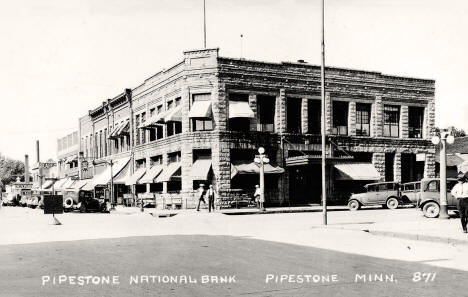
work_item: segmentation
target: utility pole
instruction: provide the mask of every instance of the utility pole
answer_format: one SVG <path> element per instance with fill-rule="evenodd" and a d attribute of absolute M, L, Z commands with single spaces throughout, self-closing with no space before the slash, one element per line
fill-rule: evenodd
<path fill-rule="evenodd" d="M 326 122 L 325 115 L 325 49 L 324 26 L 324 0 L 322 0 L 322 27 L 321 53 L 321 151 L 321 167 L 322 195 L 323 217 L 323 224 L 327 226 L 327 204 L 326 181 L 326 145 L 325 126 Z"/>

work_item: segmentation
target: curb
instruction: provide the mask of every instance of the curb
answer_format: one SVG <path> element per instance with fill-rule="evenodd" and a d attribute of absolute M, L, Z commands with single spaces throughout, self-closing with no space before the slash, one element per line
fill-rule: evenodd
<path fill-rule="evenodd" d="M 382 236 L 398 238 L 413 240 L 420 241 L 435 242 L 452 244 L 461 245 L 468 245 L 468 235 L 467 240 L 453 239 L 454 238 L 443 237 L 428 235 L 415 234 L 396 232 L 389 231 L 369 230 L 361 230 L 361 231 L 370 233 L 370 234 L 378 236 Z"/>
<path fill-rule="evenodd" d="M 245 211 L 222 211 L 221 213 L 225 215 L 257 215 L 268 214 L 289 213 L 295 213 L 316 212 L 322 212 L 322 208 L 317 208 L 319 209 L 290 209 L 272 210 L 268 210 L 268 209 L 264 211 L 257 210 Z M 327 209 L 327 211 L 348 211 L 348 208 L 338 208 L 336 209 Z"/>

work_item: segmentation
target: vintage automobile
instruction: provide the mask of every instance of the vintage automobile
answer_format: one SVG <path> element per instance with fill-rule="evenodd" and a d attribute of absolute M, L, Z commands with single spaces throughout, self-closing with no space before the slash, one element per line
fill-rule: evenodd
<path fill-rule="evenodd" d="M 421 190 L 417 202 L 417 207 L 422 211 L 424 216 L 430 218 L 435 218 L 439 216 L 440 210 L 440 178 L 427 178 L 422 180 L 421 181 Z M 457 199 L 450 194 L 451 190 L 457 182 L 457 180 L 453 178 L 447 178 L 447 209 L 455 210 L 457 207 Z"/>
<path fill-rule="evenodd" d="M 364 193 L 352 194 L 348 201 L 348 208 L 353 211 L 360 209 L 362 206 L 381 205 L 386 208 L 393 209 L 397 208 L 399 204 L 403 204 L 400 198 L 400 187 L 399 183 L 395 182 L 381 182 L 377 183 L 366 184 L 364 187 L 367 190 Z"/>
<path fill-rule="evenodd" d="M 416 181 L 418 182 L 410 182 L 401 184 L 400 189 L 400 191 L 401 201 L 406 204 L 412 204 L 416 205 L 420 194 L 421 186 L 421 181 Z"/>
<path fill-rule="evenodd" d="M 108 206 L 107 199 L 93 197 L 93 192 L 73 189 L 66 189 L 62 191 L 64 200 L 63 199 L 64 211 L 66 212 L 76 210 L 78 210 L 83 213 L 90 211 L 97 211 L 104 212 L 108 211 Z"/>

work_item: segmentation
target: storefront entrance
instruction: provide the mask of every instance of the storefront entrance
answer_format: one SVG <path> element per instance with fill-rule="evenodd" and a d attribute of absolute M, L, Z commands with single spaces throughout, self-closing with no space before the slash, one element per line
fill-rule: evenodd
<path fill-rule="evenodd" d="M 310 165 L 288 167 L 289 177 L 289 197 L 291 205 L 301 205 L 320 204 L 321 200 L 321 164 L 308 164 Z"/>

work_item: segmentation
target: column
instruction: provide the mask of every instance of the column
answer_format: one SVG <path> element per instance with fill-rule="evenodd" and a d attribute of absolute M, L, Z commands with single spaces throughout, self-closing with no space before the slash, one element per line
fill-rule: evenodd
<path fill-rule="evenodd" d="M 288 205 L 290 197 L 289 196 L 289 171 L 284 167 L 285 172 L 282 174 L 278 180 L 278 190 L 279 204 L 282 206 Z M 282 148 L 280 147 L 281 148 L 277 151 L 276 160 L 278 165 L 282 167 L 283 167 L 285 163 L 284 161 L 288 156 L 288 151 L 286 148 L 284 151 L 284 160 L 283 157 Z"/>
<path fill-rule="evenodd" d="M 187 86 L 185 82 L 182 86 L 181 91 L 181 103 L 180 103 L 182 107 L 182 133 L 185 133 L 190 131 L 190 119 L 188 116 L 190 108 L 190 95 L 188 86 Z"/>
<path fill-rule="evenodd" d="M 255 94 L 249 94 L 249 105 L 252 110 L 254 113 L 254 118 L 250 119 L 250 131 L 257 131 L 257 125 L 259 121 L 257 113 L 257 95 Z"/>
<path fill-rule="evenodd" d="M 396 152 L 394 156 L 393 169 L 393 181 L 397 182 L 401 182 L 401 153 Z"/>
<path fill-rule="evenodd" d="M 436 174 L 435 173 L 435 153 L 433 152 L 427 152 L 426 154 L 424 168 L 424 177 L 427 178 L 434 178 Z"/>
<path fill-rule="evenodd" d="M 384 153 L 378 152 L 380 153 L 373 153 L 372 158 L 372 163 L 380 175 L 380 180 L 383 181 L 385 180 L 385 153 Z"/>
<path fill-rule="evenodd" d="M 309 133 L 308 128 L 308 101 L 310 101 L 306 98 L 302 98 L 301 111 L 301 128 L 302 134 L 306 134 Z"/>
<path fill-rule="evenodd" d="M 371 125 L 371 136 L 378 137 L 382 137 L 383 135 L 383 108 L 382 97 L 380 96 L 376 96 L 374 103 L 372 105 L 372 109 L 371 114 L 372 112 L 371 120 L 372 118 Z"/>
<path fill-rule="evenodd" d="M 423 138 L 428 139 L 432 138 L 434 128 L 435 126 L 435 102 L 434 97 L 430 98 L 429 97 L 428 103 L 425 109 L 424 116 L 424 121 L 423 125 L 424 129 L 423 134 Z"/>
<path fill-rule="evenodd" d="M 223 131 L 227 131 L 228 111 L 228 94 L 226 93 L 225 84 L 223 83 L 219 83 L 216 79 L 213 84 L 212 103 L 212 107 L 214 126 L 214 130 Z"/>
<path fill-rule="evenodd" d="M 181 162 L 182 168 L 181 167 L 182 182 L 182 187 L 181 191 L 182 199 L 182 207 L 187 209 L 188 205 L 194 205 L 194 200 L 191 194 L 193 193 L 193 179 L 190 174 L 191 172 L 193 162 L 193 150 L 192 145 L 188 142 L 184 142 L 181 147 Z"/>
<path fill-rule="evenodd" d="M 278 133 L 285 133 L 286 131 L 286 98 L 285 89 L 280 89 L 279 94 L 276 99 L 275 112 L 275 131 Z"/>
<path fill-rule="evenodd" d="M 130 143 L 130 149 L 134 149 L 133 148 L 135 145 L 135 141 L 134 139 L 135 135 L 134 122 L 134 118 L 132 102 L 132 90 L 130 89 L 125 89 L 125 96 L 127 101 L 129 105 L 130 114 L 129 115 L 129 119 Z"/>
<path fill-rule="evenodd" d="M 399 125 L 400 133 L 400 138 L 408 138 L 409 136 L 409 117 L 408 106 L 406 105 L 402 105 L 400 108 L 400 121 Z"/>
<path fill-rule="evenodd" d="M 352 101 L 350 101 L 348 107 L 348 135 L 351 136 L 356 136 L 356 102 Z"/>

